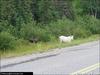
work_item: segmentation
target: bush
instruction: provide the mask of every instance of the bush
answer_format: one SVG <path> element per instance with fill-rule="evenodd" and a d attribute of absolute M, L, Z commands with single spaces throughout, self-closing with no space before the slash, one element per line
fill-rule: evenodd
<path fill-rule="evenodd" d="M 99 28 L 100 24 L 100 20 L 97 19 L 92 16 L 86 16 L 82 17 L 78 17 L 76 21 L 76 25 L 82 26 L 80 27 L 86 29 L 86 31 L 89 31 L 93 34 L 100 34 L 100 26 Z"/>
<path fill-rule="evenodd" d="M 100 20 L 97 19 L 92 16 L 91 17 L 90 16 L 83 18 L 87 20 L 84 21 L 88 24 L 84 27 L 87 27 L 85 28 L 90 30 L 92 34 L 100 34 Z"/>
<path fill-rule="evenodd" d="M 34 39 L 38 39 L 38 41 L 42 41 L 45 42 L 50 41 L 51 37 L 51 34 L 47 31 L 49 30 L 47 30 L 43 27 L 40 26 L 40 24 L 36 24 L 34 21 L 33 23 L 23 24 L 21 29 L 20 32 L 20 38 L 25 38 L 23 39 L 30 40 L 31 38 Z"/>
<path fill-rule="evenodd" d="M 85 38 L 91 35 L 91 32 L 85 29 L 80 27 L 75 27 L 77 28 L 73 29 L 73 34 L 75 37 L 76 38 Z"/>
<path fill-rule="evenodd" d="M 70 19 L 63 18 L 62 20 L 58 20 L 57 22 L 50 23 L 48 27 L 47 28 L 51 33 L 52 34 L 56 36 L 57 37 L 61 35 L 65 35 L 66 36 L 70 35 L 74 35 L 75 38 L 84 38 L 90 36 L 92 32 L 91 31 L 90 29 L 86 28 L 86 27 L 88 24 L 89 23 L 86 23 L 84 18 L 78 17 L 78 19 L 74 21 L 68 20 Z M 86 21 L 87 21 L 87 20 L 86 19 Z M 89 24 L 89 25 L 90 25 L 91 24 Z"/>
<path fill-rule="evenodd" d="M 3 20 L 5 21 L 0 21 L 0 32 L 5 31 L 10 31 L 11 27 L 12 28 L 10 24 L 9 24 L 7 20 Z"/>
<path fill-rule="evenodd" d="M 0 35 L 0 50 L 12 49 L 15 48 L 16 42 L 15 43 L 15 38 L 10 34 L 7 32 L 1 32 Z"/>
<path fill-rule="evenodd" d="M 36 23 L 34 22 L 33 22 L 26 24 L 24 22 L 19 32 L 19 37 L 21 38 L 28 39 L 34 36 L 35 36 L 34 33 L 36 25 Z"/>
<path fill-rule="evenodd" d="M 48 29 L 50 32 L 51 30 L 51 34 L 55 35 L 57 37 L 61 35 L 67 35 L 65 36 L 70 35 L 74 34 L 72 33 L 72 29 L 74 28 L 74 22 L 70 20 L 63 18 L 65 19 L 59 20 L 56 22 L 50 23 Z"/>
<path fill-rule="evenodd" d="M 37 39 L 38 37 L 39 41 L 47 42 L 51 40 L 52 38 L 51 39 L 52 36 L 50 32 L 49 34 L 49 31 L 44 28 L 37 27 L 37 29 L 36 27 L 34 33 L 36 37 Z"/>
<path fill-rule="evenodd" d="M 89 21 L 85 19 L 87 18 L 78 17 L 75 21 L 75 26 L 73 30 L 72 28 L 73 33 L 76 38 L 84 38 L 90 36 L 92 34 L 90 30 L 91 29 L 86 28 L 88 24 L 88 23 L 84 21 Z"/>

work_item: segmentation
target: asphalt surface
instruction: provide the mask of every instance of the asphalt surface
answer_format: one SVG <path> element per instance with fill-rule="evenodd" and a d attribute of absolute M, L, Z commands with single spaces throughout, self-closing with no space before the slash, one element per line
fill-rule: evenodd
<path fill-rule="evenodd" d="M 100 49 L 99 46 L 100 48 L 100 42 L 98 41 L 94 41 L 96 42 L 93 42 L 77 46 L 69 48 L 63 48 L 61 54 L 60 54 L 56 56 L 46 58 L 38 60 L 28 62 L 20 64 L 19 64 L 12 66 L 4 68 L 1 68 L 1 72 L 33 72 L 34 74 L 49 75 L 47 74 L 51 75 L 50 74 L 56 75 L 57 74 L 62 75 L 66 74 L 65 75 L 74 73 L 75 72 L 79 71 L 95 64 L 99 63 L 99 57 L 100 57 L 99 53 Z M 90 74 L 94 75 L 96 74 L 100 74 L 100 66 L 99 64 L 99 68 L 91 69 L 85 74 L 89 74 L 90 75 Z"/>

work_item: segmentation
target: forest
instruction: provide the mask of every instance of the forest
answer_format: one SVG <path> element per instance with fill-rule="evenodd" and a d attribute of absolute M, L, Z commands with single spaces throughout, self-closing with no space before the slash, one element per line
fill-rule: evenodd
<path fill-rule="evenodd" d="M 66 35 L 64 36 L 73 35 L 75 36 L 75 39 L 82 38 L 86 38 L 92 35 L 99 34 L 100 34 L 100 0 L 0 0 L 0 50 L 4 51 L 6 50 L 17 49 L 15 48 L 20 46 L 18 45 L 31 44 L 29 43 L 35 44 L 39 42 L 44 42 L 44 43 L 52 41 L 57 40 L 60 35 Z"/>

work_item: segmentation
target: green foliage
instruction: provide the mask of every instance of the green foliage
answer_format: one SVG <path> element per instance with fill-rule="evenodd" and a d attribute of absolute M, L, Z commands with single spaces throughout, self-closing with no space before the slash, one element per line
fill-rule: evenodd
<path fill-rule="evenodd" d="M 96 18 L 100 18 L 100 0 L 74 0 L 73 3 L 74 11 L 76 15 L 81 15 L 79 16 L 86 15 L 88 15 L 86 14 L 94 16 Z"/>
<path fill-rule="evenodd" d="M 38 10 L 37 8 L 38 13 L 37 11 L 38 17 L 38 21 L 44 23 L 48 23 L 52 21 L 57 19 L 58 17 L 58 13 L 55 8 L 53 2 L 54 1 L 46 0 L 42 0 L 38 1 Z"/>
<path fill-rule="evenodd" d="M 84 21 L 85 19 L 84 23 L 86 23 L 86 24 L 85 28 L 91 31 L 92 34 L 100 34 L 100 20 L 97 19 L 93 16 L 87 16 L 89 17 L 84 17 Z"/>
<path fill-rule="evenodd" d="M 73 29 L 73 33 L 76 39 L 77 38 L 85 38 L 90 36 L 91 34 L 91 32 L 90 31 L 85 29 L 81 27 L 75 27 L 77 28 Z"/>
<path fill-rule="evenodd" d="M 24 23 L 23 22 L 21 29 L 20 27 L 19 36 L 21 38 L 28 39 L 34 36 L 35 36 L 34 33 L 36 25 L 36 23 L 35 22 L 31 22 L 26 24 Z"/>
<path fill-rule="evenodd" d="M 88 31 L 92 33 L 93 34 L 100 34 L 100 26 L 99 28 L 100 24 L 100 20 L 97 19 L 93 16 L 84 16 L 82 17 L 78 17 L 76 21 L 76 25 L 77 25 L 84 28 L 84 30 L 85 28 L 87 32 Z"/>
<path fill-rule="evenodd" d="M 8 20 L 3 20 L 5 21 L 1 21 L 0 24 L 0 32 L 5 31 L 9 30 L 6 28 L 10 27 L 7 25 L 9 25 L 7 21 Z"/>
<path fill-rule="evenodd" d="M 37 38 L 40 43 L 40 41 L 45 42 L 54 41 L 56 38 L 57 40 L 60 35 L 66 35 L 64 36 L 73 35 L 76 37 L 74 38 L 84 38 L 89 36 L 93 34 L 100 34 L 100 22 L 99 18 L 100 14 L 100 0 L 0 0 L 0 49 L 10 49 L 15 47 L 15 43 L 20 45 L 22 41 L 23 44 L 27 43 L 26 44 L 30 43 L 27 41 L 32 38 L 33 39 Z M 17 40 L 14 39 L 17 38 Z"/>
<path fill-rule="evenodd" d="M 47 28 L 49 28 L 49 32 L 50 30 L 52 34 L 58 37 L 58 36 L 63 35 L 67 35 L 65 36 L 73 34 L 72 33 L 72 31 L 70 30 L 72 30 L 74 26 L 74 22 L 65 18 L 61 19 L 63 20 L 59 20 L 56 22 L 50 23 L 50 26 Z"/>
<path fill-rule="evenodd" d="M 49 32 L 44 29 L 38 28 L 37 29 L 35 32 L 36 37 L 39 38 L 40 41 L 44 41 L 45 42 L 50 41 L 50 36 L 52 36 L 48 33 Z"/>
<path fill-rule="evenodd" d="M 100 34 L 99 31 L 100 33 L 99 29 L 100 31 L 99 22 L 100 24 L 99 20 L 98 20 L 93 17 L 86 16 L 82 17 L 79 17 L 74 21 L 69 20 L 65 18 L 66 19 L 59 20 L 56 22 L 50 23 L 49 27 L 46 28 L 50 31 L 50 33 L 57 37 L 61 35 L 67 35 L 65 36 L 70 35 L 74 35 L 76 39 L 77 38 L 84 38 L 90 36 L 92 34 Z"/>
<path fill-rule="evenodd" d="M 44 28 L 39 27 L 39 24 L 36 24 L 35 22 L 31 22 L 33 23 L 23 24 L 21 29 L 19 33 L 20 33 L 19 37 L 20 35 L 20 38 L 24 38 L 24 39 L 28 40 L 32 38 L 35 39 L 36 38 L 40 41 L 44 41 L 45 42 L 50 41 L 52 36 L 51 35 L 48 30 L 47 30 Z"/>
<path fill-rule="evenodd" d="M 10 34 L 6 32 L 1 32 L 0 35 L 0 50 L 11 49 L 15 48 L 16 43 L 15 42 L 15 37 L 14 37 Z"/>

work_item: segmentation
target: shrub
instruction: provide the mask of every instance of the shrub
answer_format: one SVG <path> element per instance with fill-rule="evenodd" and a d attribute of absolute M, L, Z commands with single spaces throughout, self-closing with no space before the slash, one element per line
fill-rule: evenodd
<path fill-rule="evenodd" d="M 80 27 L 86 29 L 86 31 L 89 31 L 93 34 L 100 34 L 100 26 L 99 28 L 100 24 L 100 20 L 97 19 L 92 16 L 86 16 L 82 17 L 78 17 L 76 21 L 75 20 L 76 24 L 77 25 L 82 26 Z"/>
<path fill-rule="evenodd" d="M 26 39 L 26 40 L 30 40 L 31 38 L 34 39 L 38 39 L 38 41 L 42 41 L 45 42 L 50 41 L 51 37 L 51 34 L 47 31 L 49 30 L 46 30 L 43 26 L 42 28 L 40 24 L 36 24 L 34 21 L 33 23 L 23 24 L 21 29 L 20 32 L 20 37 Z"/>
<path fill-rule="evenodd" d="M 0 35 L 0 50 L 3 50 L 15 48 L 16 42 L 15 44 L 15 39 L 12 35 L 7 32 L 1 32 Z"/>
<path fill-rule="evenodd" d="M 48 29 L 50 32 L 51 30 L 51 33 L 57 37 L 61 35 L 71 35 L 72 33 L 72 31 L 71 31 L 74 27 L 74 22 L 70 20 L 63 18 L 65 19 L 59 20 L 56 22 L 50 23 Z"/>
<path fill-rule="evenodd" d="M 87 27 L 85 28 L 90 30 L 92 34 L 100 34 L 100 20 L 97 19 L 92 16 L 93 17 L 88 16 L 88 17 L 83 18 L 87 20 L 84 21 L 88 24 L 84 27 Z"/>
<path fill-rule="evenodd" d="M 70 19 L 63 18 L 62 20 L 58 20 L 57 22 L 50 23 L 48 27 L 47 28 L 50 32 L 51 30 L 51 33 L 57 37 L 61 35 L 69 36 L 70 35 L 74 35 L 76 39 L 77 38 L 84 38 L 90 36 L 92 32 L 91 31 L 91 30 L 85 27 L 89 24 L 85 22 L 84 18 L 78 17 L 78 19 L 74 21 L 68 20 Z"/>
<path fill-rule="evenodd" d="M 80 27 L 76 27 L 73 31 L 73 36 L 74 34 L 75 38 L 85 38 L 91 35 L 91 32 L 85 29 Z"/>
<path fill-rule="evenodd" d="M 16 37 L 18 37 L 18 33 L 17 35 L 18 31 L 17 28 L 9 23 L 7 20 L 2 21 L 4 20 L 0 21 L 0 32 L 7 32 L 11 34 Z"/>
<path fill-rule="evenodd" d="M 9 31 L 11 29 L 11 25 L 9 24 L 7 20 L 3 20 L 5 21 L 0 21 L 0 32 L 5 31 Z"/>
<path fill-rule="evenodd" d="M 34 36 L 35 36 L 34 33 L 36 25 L 35 22 L 33 22 L 26 24 L 24 22 L 19 32 L 19 37 L 21 38 L 28 39 Z"/>
<path fill-rule="evenodd" d="M 49 31 L 44 28 L 37 27 L 37 29 L 36 27 L 34 33 L 36 37 L 37 39 L 38 37 L 39 41 L 47 42 L 51 40 L 51 36 L 52 36 L 49 32 Z"/>

